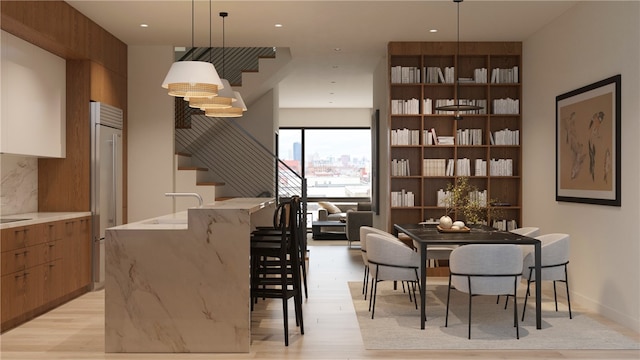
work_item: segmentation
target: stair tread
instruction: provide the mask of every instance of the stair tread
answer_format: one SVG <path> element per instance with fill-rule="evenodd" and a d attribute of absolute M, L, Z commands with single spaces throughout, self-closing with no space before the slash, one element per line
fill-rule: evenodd
<path fill-rule="evenodd" d="M 193 166 L 180 166 L 179 165 L 178 170 L 191 170 L 204 171 L 208 171 L 208 168 Z"/>
<path fill-rule="evenodd" d="M 223 182 L 214 182 L 208 181 L 206 182 L 197 182 L 196 185 L 199 186 L 222 186 L 226 184 Z"/>

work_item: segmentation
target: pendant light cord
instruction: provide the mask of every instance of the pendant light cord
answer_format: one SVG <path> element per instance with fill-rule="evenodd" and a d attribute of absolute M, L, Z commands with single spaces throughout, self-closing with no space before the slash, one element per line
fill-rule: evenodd
<path fill-rule="evenodd" d="M 192 62 L 194 60 L 193 58 L 194 40 L 194 29 L 195 31 L 194 22 L 194 0 L 192 0 L 192 26 L 191 30 L 192 34 L 191 45 L 191 58 Z"/>
<path fill-rule="evenodd" d="M 223 78 L 226 78 L 225 73 L 225 17 L 229 14 L 226 12 L 221 12 L 220 15 L 221 16 L 223 21 L 222 36 L 222 68 Z"/>

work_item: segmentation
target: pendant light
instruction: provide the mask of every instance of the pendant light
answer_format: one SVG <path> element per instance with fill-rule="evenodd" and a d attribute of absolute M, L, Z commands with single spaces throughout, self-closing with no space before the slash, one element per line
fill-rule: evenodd
<path fill-rule="evenodd" d="M 462 118 L 460 112 L 464 111 L 468 111 L 481 110 L 482 107 L 473 105 L 465 104 L 460 104 L 458 97 L 460 88 L 459 85 L 459 75 L 458 77 L 459 60 L 455 70 L 454 79 L 455 83 L 454 104 L 442 106 L 435 107 L 435 110 L 444 111 L 454 111 L 454 120 L 461 120 Z M 459 17 L 460 9 L 460 3 L 464 0 L 453 0 L 454 3 L 457 3 L 457 28 L 456 59 L 458 60 L 460 44 L 460 21 Z"/>
<path fill-rule="evenodd" d="M 199 97 L 184 98 L 189 101 L 189 106 L 193 108 L 198 108 L 202 110 L 213 109 L 229 108 L 235 100 L 231 86 L 228 81 L 229 80 L 224 79 L 224 59 L 223 62 L 223 77 L 222 81 L 224 88 L 219 91 L 217 96 Z M 212 41 L 212 28 L 211 24 L 212 18 L 212 3 L 211 0 L 209 2 L 209 18 L 210 22 L 209 27 L 210 27 L 209 38 L 209 48 L 210 62 L 213 63 L 212 52 L 213 54 Z M 224 51 L 224 24 L 223 26 L 223 53 Z"/>
<path fill-rule="evenodd" d="M 208 108 L 202 110 L 205 110 L 205 115 L 211 117 L 240 117 L 244 114 L 242 113 L 247 110 L 246 106 L 239 92 L 235 91 L 228 95 L 220 94 L 220 96 L 228 96 L 233 98 L 233 104 L 231 107 L 223 108 Z M 220 12 L 218 16 L 222 17 L 223 23 L 222 38 L 223 36 L 222 55 L 222 67 L 223 77 L 222 81 L 228 83 L 227 79 L 224 79 L 225 65 L 225 19 L 229 14 L 226 12 Z M 231 89 L 230 85 L 228 89 Z"/>
<path fill-rule="evenodd" d="M 168 89 L 168 95 L 179 97 L 216 96 L 219 90 L 223 89 L 224 85 L 212 63 L 200 61 L 192 61 L 178 61 L 173 63 L 162 84 L 162 88 Z M 192 49 L 194 46 L 194 0 L 192 0 L 192 27 L 191 31 L 192 35 Z"/>

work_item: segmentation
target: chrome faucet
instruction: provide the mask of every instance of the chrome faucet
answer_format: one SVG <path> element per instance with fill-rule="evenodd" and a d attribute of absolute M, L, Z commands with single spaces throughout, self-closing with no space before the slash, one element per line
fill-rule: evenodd
<path fill-rule="evenodd" d="M 190 196 L 188 197 L 195 197 L 198 199 L 199 203 L 199 207 L 202 207 L 203 203 L 203 199 L 201 195 L 197 193 L 165 193 L 165 196 L 179 197 L 183 196 L 182 197 Z"/>

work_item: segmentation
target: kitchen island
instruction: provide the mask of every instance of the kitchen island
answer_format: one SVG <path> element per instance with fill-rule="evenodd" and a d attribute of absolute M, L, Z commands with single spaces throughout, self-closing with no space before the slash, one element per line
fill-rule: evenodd
<path fill-rule="evenodd" d="M 250 285 L 249 281 L 250 259 L 250 233 L 255 227 L 271 224 L 275 201 L 271 198 L 235 198 L 173 214 L 110 228 L 106 232 L 105 327 L 105 352 L 140 352 L 169 353 L 192 352 L 209 353 L 250 352 Z"/>

